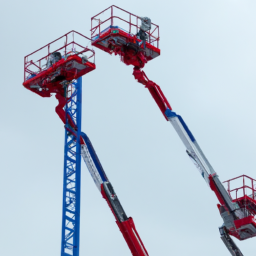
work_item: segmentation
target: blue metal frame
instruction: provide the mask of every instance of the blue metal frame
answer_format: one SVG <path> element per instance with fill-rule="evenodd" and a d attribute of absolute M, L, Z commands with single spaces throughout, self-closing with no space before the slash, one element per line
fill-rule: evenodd
<path fill-rule="evenodd" d="M 65 127 L 70 129 L 65 129 L 65 137 L 64 160 L 64 169 L 63 192 L 63 204 L 62 227 L 61 256 L 79 256 L 80 219 L 80 198 L 81 176 L 81 149 L 80 140 L 81 130 L 81 117 L 82 95 L 82 76 L 67 86 L 66 90 L 66 94 L 68 98 L 65 109 L 66 115 L 66 123 Z M 68 115 L 76 126 L 76 131 L 72 128 L 68 121 Z M 74 132 L 70 132 L 71 129 Z"/>

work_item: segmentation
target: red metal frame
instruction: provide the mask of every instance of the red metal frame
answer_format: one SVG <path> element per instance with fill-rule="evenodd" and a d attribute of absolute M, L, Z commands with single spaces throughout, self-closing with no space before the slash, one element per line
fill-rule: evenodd
<path fill-rule="evenodd" d="M 115 18 L 124 21 L 128 26 L 127 32 L 130 34 L 136 35 L 133 33 L 132 29 L 135 28 L 136 34 L 138 33 L 139 29 L 138 20 L 139 22 L 139 16 L 133 14 L 125 10 L 114 5 L 112 5 L 96 15 L 91 18 L 91 38 L 93 38 L 96 34 L 98 28 L 98 35 L 101 35 L 101 31 L 108 27 L 107 22 L 109 21 L 110 25 L 113 26 Z M 151 23 L 152 27 L 151 32 L 145 32 L 148 34 L 149 38 L 149 44 L 153 45 L 154 41 L 155 43 L 156 41 L 157 45 L 156 47 L 159 48 L 159 42 L 160 38 L 159 31 L 159 26 L 153 23 Z M 128 21 L 124 19 L 114 15 L 115 9 L 117 9 L 129 15 L 129 19 Z M 101 21 L 99 16 L 110 9 L 111 11 L 111 16 L 105 20 Z M 93 20 L 99 20 L 99 24 L 93 27 Z M 136 24 L 135 24 L 131 22 L 133 16 L 136 20 Z M 102 30 L 103 23 L 105 25 Z"/>
<path fill-rule="evenodd" d="M 159 26 L 151 22 L 151 30 L 147 32 L 148 36 L 148 40 L 143 41 L 136 36 L 140 28 L 139 25 L 139 16 L 135 15 L 116 6 L 113 5 L 96 15 L 91 18 L 91 35 L 92 45 L 102 50 L 111 54 L 120 55 L 122 61 L 127 65 L 131 65 L 142 68 L 148 61 L 153 59 L 160 55 L 159 42 L 160 39 L 159 34 Z M 127 16 L 125 17 L 120 17 L 114 14 L 118 11 L 120 13 L 121 11 L 121 16 Z M 102 17 L 105 12 L 109 12 L 108 18 Z M 92 21 L 96 21 L 98 23 L 95 27 Z M 156 42 L 156 46 L 154 45 Z"/>
<path fill-rule="evenodd" d="M 64 35 L 33 52 L 24 57 L 24 82 L 25 82 L 29 75 L 36 74 L 34 73 L 38 74 L 43 71 L 47 69 L 48 68 L 43 68 L 42 63 L 43 60 L 47 61 L 48 58 L 52 52 L 63 50 L 65 55 L 68 54 L 68 46 L 72 46 L 73 49 L 76 46 L 83 50 L 79 51 L 81 52 L 76 53 L 76 55 L 83 54 L 81 53 L 87 52 L 91 52 L 91 55 L 87 58 L 92 60 L 90 60 L 91 63 L 95 63 L 95 54 L 94 50 L 90 49 L 79 44 L 75 42 L 75 35 L 80 36 L 90 41 L 90 39 L 80 33 L 73 30 Z M 47 49 L 48 53 L 48 54 L 44 56 L 37 60 L 33 60 L 32 57 L 34 55 L 40 51 L 45 50 L 43 49 Z M 65 39 L 64 46 L 61 47 L 56 49 L 51 49 L 51 45 L 56 42 L 64 38 Z M 34 71 L 28 68 L 31 66 L 37 68 L 37 71 Z M 70 35 L 72 37 L 72 41 L 69 42 Z M 28 58 L 30 57 L 31 59 Z"/>
<path fill-rule="evenodd" d="M 233 201 L 234 202 L 238 203 L 241 208 L 247 209 L 249 215 L 255 216 L 256 214 L 256 180 L 246 175 L 241 175 L 241 176 L 228 180 L 222 183 L 227 183 L 227 190 L 229 194 Z M 235 188 L 231 188 L 231 183 L 240 179 L 242 186 Z M 250 185 L 246 185 L 246 180 L 249 181 Z M 242 192 L 240 196 L 238 196 L 238 192 Z M 232 195 L 236 194 L 235 195 L 235 196 Z M 236 193 L 231 193 L 234 192 Z"/>
<path fill-rule="evenodd" d="M 256 229 L 256 221 L 255 217 L 256 213 L 256 198 L 254 186 L 256 185 L 256 181 L 248 176 L 242 174 L 241 176 L 222 182 L 227 184 L 227 190 L 233 202 L 235 202 L 239 205 L 240 209 L 243 209 L 245 216 L 242 218 L 235 218 L 234 220 L 235 228 L 230 228 L 228 231 L 229 234 L 235 237 L 240 240 L 244 240 L 248 238 L 241 237 L 240 230 L 246 230 L 248 225 L 253 225 Z M 221 205 L 217 204 L 219 209 L 222 204 L 226 208 L 227 212 L 229 210 L 226 205 L 224 200 L 217 187 L 213 179 L 213 175 L 210 175 L 209 178 L 211 188 L 215 193 Z M 238 179 L 242 179 L 242 186 L 237 188 L 231 189 L 231 182 Z M 249 179 L 251 183 L 251 187 L 245 184 L 245 178 Z M 238 197 L 236 191 L 242 190 L 242 196 Z M 248 195 L 246 189 L 250 189 L 252 191 L 252 195 Z M 232 192 L 236 192 L 236 197 L 232 197 Z M 249 237 L 254 237 L 255 235 L 254 233 Z"/>
<path fill-rule="evenodd" d="M 237 201 L 241 199 L 242 198 L 246 197 L 250 197 L 252 199 L 256 202 L 256 180 L 246 175 L 241 175 L 241 176 L 228 180 L 222 183 L 227 183 L 227 190 L 229 194 L 233 201 Z M 231 189 L 231 182 L 238 179 L 242 179 L 242 186 L 237 188 Z M 249 179 L 250 180 L 251 186 L 246 185 L 245 182 L 245 178 Z M 239 190 L 242 190 L 243 196 L 241 197 L 237 197 L 237 194 Z M 235 191 L 236 192 L 236 196 L 234 198 L 231 193 Z M 246 190 L 247 189 L 248 189 L 252 192 L 251 193 L 249 196 Z"/>
<path fill-rule="evenodd" d="M 94 50 L 90 49 L 86 46 L 82 46 L 80 42 L 82 40 L 84 45 L 88 44 L 91 40 L 89 38 L 73 30 L 24 57 L 24 80 L 23 84 L 25 88 L 43 97 L 50 97 L 52 93 L 56 93 L 55 96 L 59 103 L 55 110 L 56 112 L 64 123 L 66 119 L 64 110 L 63 109 L 67 100 L 65 90 L 65 86 L 62 82 L 66 80 L 65 82 L 69 82 L 82 76 L 85 74 L 90 72 L 96 68 L 95 63 L 95 54 Z M 45 62 L 45 65 L 51 53 L 63 51 L 62 58 L 48 67 L 41 63 Z M 87 60 L 83 61 L 83 53 L 87 53 Z M 60 46 L 63 41 L 64 38 L 64 45 Z M 72 124 L 72 120 L 69 118 L 70 123 Z M 69 47 L 72 47 L 70 51 Z M 37 59 L 39 55 L 41 57 Z M 59 79 L 53 79 L 57 77 Z M 35 85 L 38 86 L 36 89 Z M 79 41 L 78 43 L 75 39 Z"/>

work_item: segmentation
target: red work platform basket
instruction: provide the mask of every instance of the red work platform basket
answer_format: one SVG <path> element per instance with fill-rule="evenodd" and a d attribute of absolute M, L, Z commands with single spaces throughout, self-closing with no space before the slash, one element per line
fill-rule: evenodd
<path fill-rule="evenodd" d="M 159 42 L 159 26 L 151 22 L 151 30 L 146 32 L 148 40 L 144 44 L 139 45 L 142 41 L 136 36 L 140 29 L 141 20 L 140 17 L 124 10 L 114 5 L 113 5 L 91 18 L 91 35 L 92 45 L 111 54 L 114 53 L 120 55 L 123 62 L 128 65 L 132 65 L 140 67 L 143 67 L 146 62 L 160 55 Z"/>
<path fill-rule="evenodd" d="M 228 192 L 233 201 L 234 202 L 238 203 L 239 207 L 245 209 L 252 215 L 256 215 L 256 180 L 253 179 L 248 176 L 244 175 L 241 175 L 241 176 L 234 178 L 224 182 L 222 183 L 226 183 Z"/>
<path fill-rule="evenodd" d="M 50 97 L 52 93 L 59 93 L 64 94 L 64 86 L 63 81 L 72 81 L 95 69 L 95 52 L 87 47 L 91 40 L 85 36 L 75 31 L 70 31 L 70 32 L 39 49 L 24 57 L 24 81 L 23 83 L 24 87 L 43 97 Z"/>
<path fill-rule="evenodd" d="M 243 240 L 252 237 L 256 236 L 256 217 L 255 219 L 256 211 L 256 181 L 248 176 L 244 175 L 222 182 L 227 186 L 227 190 L 233 202 L 237 203 L 242 210 L 243 214 L 242 218 L 233 221 L 235 225 L 236 230 L 231 231 L 230 235 L 233 235 L 239 239 L 239 240 Z M 246 231 L 242 237 L 240 234 L 244 232 L 237 232 L 240 231 Z"/>

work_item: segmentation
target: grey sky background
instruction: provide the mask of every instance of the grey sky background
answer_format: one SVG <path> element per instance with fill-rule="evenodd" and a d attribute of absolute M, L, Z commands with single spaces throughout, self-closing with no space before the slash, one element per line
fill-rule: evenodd
<path fill-rule="evenodd" d="M 256 3 L 252 0 L 133 1 L 84 1 L 76 0 L 14 1 L 1 1 L 0 29 L 1 33 L 1 131 L 0 135 L 1 147 L 1 235 L 1 255 L 42 256 L 60 254 L 62 201 L 64 134 L 63 124 L 55 113 L 56 97 L 45 99 L 24 89 L 22 85 L 24 56 L 73 29 L 89 36 L 90 18 L 109 6 L 115 4 L 137 15 L 150 17 L 152 21 L 160 26 L 160 39 L 161 56 L 148 63 L 144 69 L 149 78 L 159 84 L 175 111 L 183 117 L 222 181 L 244 174 L 256 178 L 255 166 L 256 122 L 255 112 L 256 56 Z M 150 255 L 230 255 L 219 237 L 218 227 L 223 224 L 217 208 L 217 198 L 207 186 L 187 156 L 183 145 L 172 127 L 164 118 L 147 90 L 133 79 L 131 66 L 125 66 L 117 56 L 111 56 L 95 48 L 97 69 L 83 77 L 83 118 L 82 129 L 90 137 L 105 170 L 117 193 L 128 216 L 132 216 L 138 231 Z M 82 181 L 80 255 L 131 255 L 108 207 L 93 182 L 83 162 L 82 165 Z M 254 255 L 256 238 L 241 242 L 235 240 L 245 256 Z"/>

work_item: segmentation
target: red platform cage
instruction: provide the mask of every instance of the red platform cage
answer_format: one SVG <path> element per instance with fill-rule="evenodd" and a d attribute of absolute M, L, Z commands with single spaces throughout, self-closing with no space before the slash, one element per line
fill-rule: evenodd
<path fill-rule="evenodd" d="M 229 194 L 233 201 L 239 204 L 240 208 L 247 209 L 248 213 L 252 215 L 256 215 L 256 180 L 253 179 L 248 176 L 244 175 L 241 175 L 241 176 L 228 180 L 224 182 L 223 183 L 227 185 L 227 190 Z"/>
<path fill-rule="evenodd" d="M 133 14 L 114 5 L 113 5 L 91 18 L 91 35 L 92 45 L 101 49 L 111 54 L 114 53 L 120 55 L 123 62 L 128 65 L 143 67 L 146 62 L 160 55 L 159 42 L 159 26 L 151 22 L 151 30 L 146 32 L 148 38 L 144 45 L 139 43 L 142 41 L 136 36 L 140 29 L 141 20 L 139 16 Z"/>
<path fill-rule="evenodd" d="M 248 176 L 244 175 L 222 182 L 227 186 L 227 190 L 233 202 L 237 203 L 244 214 L 238 219 L 234 220 L 235 228 L 230 230 L 230 234 L 236 237 L 240 240 L 244 240 L 248 238 L 256 236 L 256 217 L 255 219 L 256 211 L 256 181 Z"/>
<path fill-rule="evenodd" d="M 51 93 L 59 93 L 64 94 L 62 81 L 71 81 L 95 69 L 95 54 L 93 50 L 88 48 L 91 40 L 87 37 L 75 31 L 71 31 L 66 34 L 24 57 L 24 81 L 23 85 L 28 89 L 38 94 L 43 97 L 50 97 Z M 53 54 L 60 56 L 57 61 L 52 61 L 50 60 Z"/>

